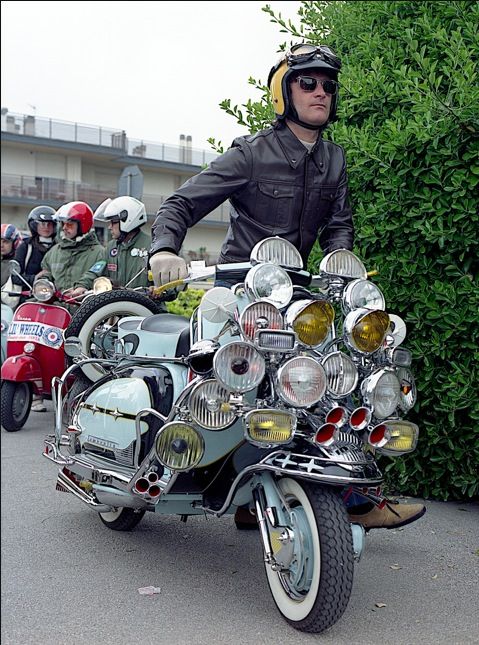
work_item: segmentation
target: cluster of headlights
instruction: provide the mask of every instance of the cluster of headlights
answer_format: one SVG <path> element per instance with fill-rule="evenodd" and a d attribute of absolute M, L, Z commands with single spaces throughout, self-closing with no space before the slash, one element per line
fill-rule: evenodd
<path fill-rule="evenodd" d="M 204 452 L 203 438 L 193 424 L 211 431 L 225 430 L 237 420 L 237 412 L 230 398 L 256 389 L 266 376 L 266 352 L 282 354 L 284 359 L 274 376 L 274 389 L 284 406 L 307 409 L 326 398 L 331 402 L 347 396 L 357 389 L 359 377 L 357 365 L 348 354 L 340 351 L 327 352 L 320 361 L 305 354 L 288 357 L 288 353 L 317 349 L 330 339 L 334 317 L 334 309 L 326 299 L 301 300 L 291 303 L 293 286 L 287 271 L 279 264 L 298 269 L 302 269 L 302 259 L 293 248 L 267 242 L 256 250 L 255 265 L 247 274 L 244 285 L 246 294 L 253 302 L 244 309 L 238 319 L 244 340 L 210 348 L 211 366 L 207 352 L 201 351 L 195 361 L 199 365 L 206 356 L 207 371 L 194 370 L 204 375 L 212 371 L 212 375 L 193 387 L 188 400 L 188 408 L 192 424 L 181 422 L 166 424 L 157 435 L 156 452 L 161 463 L 174 470 L 187 470 L 198 464 Z M 389 365 L 375 370 L 362 381 L 360 391 L 365 405 L 350 413 L 335 402 L 326 416 L 324 425 L 319 428 L 312 440 L 319 445 L 328 445 L 335 441 L 342 423 L 349 423 L 351 431 L 367 432 L 367 442 L 387 454 L 399 454 L 412 451 L 417 443 L 418 427 L 414 424 L 391 417 L 398 408 L 405 412 L 412 408 L 416 399 L 414 379 L 409 369 L 410 353 L 397 347 L 390 350 Z M 342 309 L 344 314 L 343 337 L 346 346 L 355 353 L 367 357 L 383 346 L 391 324 L 381 290 L 368 280 L 364 266 L 351 252 L 332 252 L 320 269 L 333 276 L 355 278 L 349 282 L 342 295 Z M 291 441 L 296 430 L 297 415 L 285 409 L 254 409 L 245 416 L 246 434 L 250 442 L 261 447 L 285 444 Z M 268 263 L 271 253 L 276 254 L 278 264 Z M 371 428 L 370 423 L 373 413 L 379 424 Z"/>

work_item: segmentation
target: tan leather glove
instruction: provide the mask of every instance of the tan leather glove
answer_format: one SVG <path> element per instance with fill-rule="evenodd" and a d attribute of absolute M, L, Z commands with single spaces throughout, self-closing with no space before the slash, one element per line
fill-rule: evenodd
<path fill-rule="evenodd" d="M 184 259 L 169 251 L 161 251 L 151 256 L 149 262 L 155 286 L 161 286 L 172 281 L 184 278 L 187 276 L 187 272 L 186 263 Z"/>

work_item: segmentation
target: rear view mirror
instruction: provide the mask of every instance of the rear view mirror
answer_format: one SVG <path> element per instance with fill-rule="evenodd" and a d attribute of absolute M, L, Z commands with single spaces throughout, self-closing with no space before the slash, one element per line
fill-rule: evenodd
<path fill-rule="evenodd" d="M 225 322 L 231 318 L 235 311 L 237 306 L 237 301 L 236 297 L 231 290 L 225 287 L 214 287 L 204 295 L 200 305 L 200 310 L 203 317 L 208 321 L 212 323 L 218 323 Z"/>
<path fill-rule="evenodd" d="M 21 269 L 19 262 L 13 259 L 9 261 L 9 267 L 10 275 L 20 273 Z"/>

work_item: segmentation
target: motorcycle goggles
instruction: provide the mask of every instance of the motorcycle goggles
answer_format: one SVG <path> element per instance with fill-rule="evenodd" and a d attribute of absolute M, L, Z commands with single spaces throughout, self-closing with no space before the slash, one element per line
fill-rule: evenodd
<path fill-rule="evenodd" d="M 316 90 L 319 83 L 326 94 L 335 95 L 337 92 L 338 84 L 335 80 L 327 79 L 323 80 L 308 76 L 299 76 L 295 79 L 299 85 L 301 89 L 306 92 L 312 92 Z"/>
<path fill-rule="evenodd" d="M 341 66 L 341 62 L 338 56 L 327 46 L 318 46 L 310 44 L 295 44 L 286 55 L 286 59 L 288 66 L 293 67 L 296 65 L 312 61 L 319 59 L 339 70 Z"/>

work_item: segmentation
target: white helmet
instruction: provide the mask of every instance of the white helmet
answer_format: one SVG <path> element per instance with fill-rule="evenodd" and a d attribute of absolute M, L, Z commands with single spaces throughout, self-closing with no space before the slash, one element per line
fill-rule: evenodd
<path fill-rule="evenodd" d="M 147 222 L 147 216 L 144 204 L 135 198 L 128 196 L 121 196 L 113 199 L 107 198 L 96 210 L 94 216 L 95 220 L 105 222 L 119 222 L 120 226 L 120 231 L 126 234 L 141 226 Z"/>

